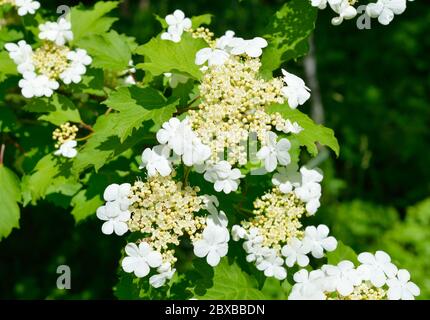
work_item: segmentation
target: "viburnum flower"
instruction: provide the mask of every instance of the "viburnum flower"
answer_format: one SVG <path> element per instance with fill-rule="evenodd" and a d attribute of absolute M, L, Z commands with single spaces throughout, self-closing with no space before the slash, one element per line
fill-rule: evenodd
<path fill-rule="evenodd" d="M 33 51 L 30 45 L 28 45 L 23 39 L 16 44 L 14 43 L 9 43 L 5 44 L 6 51 L 9 51 L 9 55 L 10 57 L 18 67 L 18 71 L 21 73 L 30 72 L 34 72 L 34 66 L 32 60 Z"/>
<path fill-rule="evenodd" d="M 321 189 L 321 185 L 319 183 L 322 181 L 323 177 L 322 173 L 317 170 L 313 169 L 307 169 L 306 167 L 302 167 L 300 170 L 302 177 L 302 181 L 301 186 L 296 188 L 294 192 L 299 199 L 306 203 L 306 208 L 309 214 L 314 214 L 320 206 Z"/>
<path fill-rule="evenodd" d="M 268 43 L 267 42 L 264 38 L 259 37 L 255 37 L 254 39 L 249 40 L 245 40 L 241 38 L 234 38 L 231 44 L 232 45 L 231 54 L 236 55 L 240 55 L 245 54 L 249 56 L 249 57 L 256 58 L 262 55 L 262 49 L 266 47 L 267 47 Z"/>
<path fill-rule="evenodd" d="M 175 42 L 180 42 L 182 34 L 183 34 L 184 30 L 190 29 L 192 27 L 192 23 L 190 19 L 185 17 L 184 11 L 179 10 L 175 10 L 173 13 L 166 16 L 165 20 L 168 25 L 167 33 L 166 31 L 161 35 L 161 39 L 165 40 L 169 40 Z"/>
<path fill-rule="evenodd" d="M 40 31 L 39 38 L 43 40 L 48 40 L 53 42 L 59 46 L 62 46 L 66 44 L 66 42 L 73 40 L 73 33 L 71 30 L 71 23 L 64 18 L 60 18 L 57 22 L 47 22 L 39 26 Z"/>
<path fill-rule="evenodd" d="M 207 263 L 213 267 L 219 264 L 221 257 L 227 256 L 228 249 L 228 245 L 229 235 L 228 230 L 219 226 L 209 225 L 203 230 L 202 236 L 204 238 L 193 243 L 194 249 L 194 254 L 198 257 L 206 257 Z"/>
<path fill-rule="evenodd" d="M 37 75 L 32 72 L 24 72 L 23 77 L 19 82 L 19 86 L 22 90 L 21 89 L 22 94 L 25 98 L 40 97 L 44 96 L 48 97 L 52 96 L 53 92 L 59 88 L 59 84 L 56 80 L 51 80 L 44 75 Z"/>
<path fill-rule="evenodd" d="M 354 18 L 357 14 L 357 10 L 351 5 L 350 4 L 349 0 L 329 0 L 330 5 L 331 7 L 339 16 L 332 19 L 332 21 L 331 21 L 333 25 L 340 25 L 343 21 L 344 19 L 347 20 Z"/>
<path fill-rule="evenodd" d="M 154 287 L 154 288 L 158 288 L 164 285 L 168 280 L 172 279 L 173 276 L 177 269 L 171 268 L 171 264 L 167 262 L 168 263 L 164 263 L 159 267 L 157 269 L 158 274 L 151 276 L 149 280 L 150 285 Z"/>
<path fill-rule="evenodd" d="M 146 168 L 149 176 L 155 176 L 158 172 L 162 176 L 168 176 L 172 171 L 170 163 L 168 159 L 169 158 L 170 150 L 168 147 L 162 146 L 156 146 L 153 148 L 147 148 L 143 151 L 142 156 L 142 163 L 140 169 Z"/>
<path fill-rule="evenodd" d="M 68 68 L 62 72 L 59 76 L 65 84 L 75 83 L 79 83 L 82 79 L 82 75 L 86 74 L 86 67 L 92 63 L 92 58 L 88 55 L 86 50 L 82 49 L 78 49 L 75 51 L 70 51 L 67 55 L 68 60 L 71 62 Z"/>
<path fill-rule="evenodd" d="M 373 18 L 377 18 L 380 23 L 384 25 L 388 25 L 393 19 L 394 15 L 398 15 L 403 13 L 406 9 L 406 0 L 379 0 L 375 3 L 368 4 L 366 8 L 366 12 L 369 16 Z"/>
<path fill-rule="evenodd" d="M 234 40 L 238 38 L 235 38 L 235 32 L 230 30 L 229 30 L 224 33 L 226 34 L 222 36 L 217 40 L 216 44 L 216 48 L 227 52 L 231 52 L 231 51 L 234 47 Z"/>
<path fill-rule="evenodd" d="M 229 57 L 229 54 L 223 50 L 210 48 L 203 48 L 196 53 L 195 64 L 198 65 L 202 65 L 206 63 L 207 62 L 209 66 L 216 65 L 223 65 Z"/>
<path fill-rule="evenodd" d="M 211 215 L 216 215 L 218 214 L 218 210 L 217 208 L 219 205 L 219 201 L 217 197 L 213 195 L 206 195 L 202 196 L 204 207 Z"/>
<path fill-rule="evenodd" d="M 288 99 L 288 103 L 291 109 L 296 109 L 299 105 L 303 105 L 310 97 L 310 89 L 306 86 L 304 81 L 296 75 L 290 73 L 283 69 L 282 70 L 284 77 L 283 79 L 287 86 L 282 88 L 282 94 Z"/>
<path fill-rule="evenodd" d="M 309 246 L 304 242 L 296 238 L 292 238 L 282 249 L 281 252 L 284 257 L 286 257 L 285 262 L 288 267 L 292 267 L 296 262 L 299 266 L 304 267 L 309 264 L 309 259 L 307 255 L 310 250 Z"/>
<path fill-rule="evenodd" d="M 128 226 L 126 222 L 130 219 L 130 212 L 127 210 L 121 210 L 120 202 L 114 201 L 112 202 L 107 202 L 106 205 L 98 208 L 96 213 L 98 218 L 103 221 L 107 221 L 102 225 L 102 232 L 107 235 L 111 235 L 114 231 L 118 236 L 124 235 L 128 230 Z"/>
<path fill-rule="evenodd" d="M 162 257 L 160 253 L 153 250 L 147 242 L 141 242 L 138 247 L 135 243 L 130 243 L 126 245 L 125 250 L 127 256 L 122 261 L 122 266 L 124 271 L 128 273 L 134 273 L 138 278 L 144 277 L 149 274 L 151 268 L 156 268 L 162 265 Z"/>
<path fill-rule="evenodd" d="M 289 297 L 287 298 L 290 300 L 325 300 L 326 296 L 320 286 L 325 276 L 321 270 L 312 270 L 310 273 L 307 269 L 302 269 L 294 274 L 293 278 L 296 283 L 293 287 Z"/>
<path fill-rule="evenodd" d="M 77 145 L 77 142 L 73 140 L 69 140 L 69 141 L 64 142 L 57 151 L 55 151 L 54 155 L 60 156 L 60 155 L 67 158 L 72 158 L 76 157 L 77 153 L 77 150 L 75 149 Z"/>
<path fill-rule="evenodd" d="M 222 191 L 227 194 L 231 193 L 233 191 L 237 191 L 239 183 L 239 179 L 243 176 L 238 168 L 232 169 L 231 164 L 226 161 L 222 161 L 211 167 L 204 173 L 204 178 L 209 182 L 214 183 L 214 189 L 218 192 Z"/>
<path fill-rule="evenodd" d="M 322 270 L 327 274 L 327 278 L 324 282 L 325 289 L 330 292 L 337 291 L 343 296 L 347 296 L 351 294 L 354 290 L 354 286 L 358 285 L 361 281 L 359 274 L 351 261 L 344 260 L 344 261 L 339 262 L 337 266 L 327 265 L 323 265 Z"/>
<path fill-rule="evenodd" d="M 414 297 L 420 295 L 420 290 L 418 286 L 414 283 L 410 281 L 410 273 L 404 269 L 400 269 L 395 277 L 387 280 L 387 284 L 389 288 L 387 294 L 388 298 L 391 300 L 414 300 Z"/>
<path fill-rule="evenodd" d="M 238 225 L 234 225 L 232 228 L 231 234 L 234 241 L 238 241 L 241 239 L 245 238 L 246 234 L 246 230 L 242 227 Z"/>
<path fill-rule="evenodd" d="M 301 175 L 298 171 L 298 166 L 295 162 L 285 167 L 278 167 L 277 171 L 274 175 L 272 179 L 272 183 L 276 186 L 278 186 L 281 192 L 286 194 L 292 192 L 293 190 L 301 185 Z"/>
<path fill-rule="evenodd" d="M 115 201 L 119 203 L 121 210 L 127 210 L 130 204 L 130 200 L 128 198 L 129 195 L 131 190 L 131 185 L 128 183 L 124 183 L 120 185 L 118 184 L 112 184 L 107 187 L 104 192 L 103 196 L 104 200 L 108 202 L 112 202 Z"/>
<path fill-rule="evenodd" d="M 175 88 L 180 84 L 188 83 L 189 77 L 176 73 L 164 73 L 164 76 L 169 79 L 169 86 L 174 89 Z"/>
<path fill-rule="evenodd" d="M 397 267 L 391 262 L 391 258 L 386 252 L 382 251 L 376 251 L 375 255 L 368 252 L 363 252 L 358 255 L 358 261 L 362 263 L 357 269 L 365 280 L 369 280 L 375 287 L 381 287 L 386 284 L 387 278 L 392 278 L 396 276 L 397 272 Z"/>
<path fill-rule="evenodd" d="M 286 166 L 292 161 L 288 152 L 291 147 L 289 140 L 284 138 L 278 141 L 276 133 L 269 131 L 266 135 L 265 144 L 256 154 L 257 158 L 264 161 L 265 168 L 268 172 L 272 172 L 276 169 L 278 162 L 282 165 Z"/>
<path fill-rule="evenodd" d="M 325 9 L 327 6 L 327 0 L 311 0 L 311 5 L 314 7 L 318 7 L 320 9 Z"/>
<path fill-rule="evenodd" d="M 329 228 L 325 225 L 322 224 L 317 227 L 311 226 L 306 227 L 303 242 L 308 246 L 313 257 L 318 258 L 322 258 L 324 255 L 324 250 L 330 252 L 335 250 L 337 246 L 337 240 L 333 236 L 329 236 Z"/>
<path fill-rule="evenodd" d="M 257 269 L 261 271 L 264 271 L 264 275 L 267 277 L 274 277 L 279 280 L 282 280 L 286 278 L 287 274 L 286 270 L 285 269 L 282 265 L 283 265 L 283 259 L 279 257 L 274 253 L 276 252 L 272 252 L 271 254 L 264 258 L 256 264 Z"/>
<path fill-rule="evenodd" d="M 18 15 L 23 16 L 27 15 L 28 14 L 35 14 L 36 10 L 37 10 L 40 8 L 40 4 L 38 1 L 28 0 L 15 0 L 15 4 L 18 8 Z"/>

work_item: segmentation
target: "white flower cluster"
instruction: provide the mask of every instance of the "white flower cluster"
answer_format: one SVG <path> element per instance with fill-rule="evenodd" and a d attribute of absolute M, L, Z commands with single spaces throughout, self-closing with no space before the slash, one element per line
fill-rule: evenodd
<path fill-rule="evenodd" d="M 16 43 L 9 43 L 4 46 L 9 52 L 9 56 L 16 63 L 18 72 L 22 74 L 23 78 L 19 83 L 23 96 L 27 98 L 48 96 L 52 96 L 53 92 L 58 89 L 60 85 L 58 81 L 60 79 L 64 84 L 79 83 L 86 72 L 86 67 L 92 63 L 91 57 L 87 54 L 86 50 L 80 49 L 72 50 L 66 46 L 67 42 L 73 39 L 73 34 L 71 30 L 71 24 L 66 19 L 62 18 L 57 22 L 48 22 L 39 26 L 40 31 L 39 38 L 46 41 L 40 47 L 33 51 L 33 48 L 23 40 Z"/>
<path fill-rule="evenodd" d="M 206 259 L 207 263 L 212 266 L 217 266 L 221 258 L 227 255 L 230 236 L 227 228 L 228 220 L 224 212 L 217 209 L 219 204 L 218 199 L 214 196 L 205 195 L 197 197 L 194 190 L 189 187 L 179 191 L 183 184 L 176 183 L 169 177 L 162 177 L 158 175 L 151 178 L 146 184 L 140 181 L 133 186 L 127 183 L 109 185 L 105 190 L 103 197 L 106 203 L 97 209 L 97 217 L 104 222 L 102 226 L 102 233 L 109 235 L 114 233 L 120 237 L 128 231 L 141 233 L 145 237 L 137 243 L 128 243 L 125 249 L 126 255 L 122 262 L 122 266 L 125 272 L 133 273 L 138 277 L 146 277 L 153 267 L 157 270 L 149 279 L 150 284 L 157 288 L 165 284 L 175 274 L 174 264 L 177 260 L 174 256 L 174 250 L 170 245 L 179 245 L 179 237 L 187 233 L 192 241 L 195 256 Z M 206 216 L 193 216 L 199 210 L 205 210 L 210 214 Z"/>
<path fill-rule="evenodd" d="M 320 182 L 322 181 L 323 177 L 322 172 L 317 169 L 307 169 L 306 167 L 302 167 L 299 173 L 297 164 L 288 165 L 290 166 L 278 168 L 278 170 L 274 175 L 271 182 L 276 186 L 278 186 L 281 192 L 287 194 L 292 192 L 302 201 L 306 204 L 306 211 L 310 214 L 315 214 L 320 205 L 320 198 L 322 194 Z"/>
<path fill-rule="evenodd" d="M 370 18 L 377 18 L 379 23 L 383 25 L 388 25 L 393 20 L 395 15 L 400 15 L 406 10 L 407 0 L 379 0 L 374 3 L 370 3 L 366 5 L 365 14 Z M 325 9 L 328 4 L 333 11 L 339 15 L 339 16 L 332 19 L 332 25 L 340 25 L 344 20 L 354 19 L 358 13 L 354 5 L 359 2 L 355 0 L 311 0 L 311 5 L 320 9 Z M 411 1 L 415 0 L 408 0 Z"/>
<path fill-rule="evenodd" d="M 0 5 L 9 4 L 13 5 L 14 6 L 18 9 L 17 11 L 19 16 L 24 16 L 28 14 L 34 15 L 33 14 L 40 8 L 40 4 L 38 1 L 30 0 L 0 0 Z"/>
<path fill-rule="evenodd" d="M 185 17 L 184 11 L 178 10 L 174 10 L 173 14 L 166 15 L 165 20 L 168 25 L 167 32 L 162 33 L 161 39 L 176 42 L 180 42 L 182 35 L 185 30 L 191 29 L 192 23 L 190 19 Z"/>
<path fill-rule="evenodd" d="M 356 268 L 352 261 L 346 260 L 342 261 L 336 265 L 323 265 L 321 269 L 310 271 L 303 269 L 294 274 L 294 279 L 295 283 L 289 296 L 290 300 L 329 300 L 333 299 L 350 300 L 413 300 L 415 296 L 419 295 L 420 291 L 417 285 L 410 281 L 410 275 L 408 271 L 404 269 L 399 269 L 392 263 L 389 255 L 382 251 L 378 251 L 374 254 L 365 252 L 358 255 L 358 260 L 361 264 Z"/>
<path fill-rule="evenodd" d="M 247 254 L 246 260 L 249 262 L 254 262 L 258 270 L 263 271 L 266 277 L 274 277 L 279 280 L 285 279 L 287 275 L 287 271 L 284 265 L 291 268 L 296 264 L 301 267 L 306 267 L 310 261 L 308 255 L 310 254 L 315 258 L 322 258 L 324 255 L 324 251 L 334 251 L 337 246 L 337 241 L 334 237 L 330 236 L 328 227 L 324 225 L 314 226 L 308 226 L 305 230 L 304 235 L 301 240 L 295 237 L 289 239 L 286 245 L 283 246 L 280 251 L 264 245 L 264 237 L 262 234 L 264 230 L 254 227 L 248 230 L 236 224 L 232 229 L 232 234 L 233 240 L 238 241 L 244 239 L 243 247 Z"/>
<path fill-rule="evenodd" d="M 268 44 L 266 40 L 260 37 L 256 37 L 250 40 L 246 40 L 239 37 L 235 37 L 235 33 L 229 30 L 220 38 L 216 42 L 214 47 L 203 48 L 197 52 L 195 62 L 198 65 L 203 65 L 207 63 L 208 66 L 224 64 L 231 55 L 235 56 L 244 55 L 253 58 L 259 58 L 262 54 L 262 49 L 268 46 Z"/>
<path fill-rule="evenodd" d="M 52 136 L 55 141 L 58 142 L 54 145 L 57 149 L 53 154 L 57 156 L 62 156 L 68 158 L 72 158 L 76 157 L 77 153 L 78 153 L 76 149 L 77 145 L 76 137 L 79 130 L 76 125 L 71 125 L 68 121 L 67 123 L 62 124 L 59 128 L 55 129 Z"/>

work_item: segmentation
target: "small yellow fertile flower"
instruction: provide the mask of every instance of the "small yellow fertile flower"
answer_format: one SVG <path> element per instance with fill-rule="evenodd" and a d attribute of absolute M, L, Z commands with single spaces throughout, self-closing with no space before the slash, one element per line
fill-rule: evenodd
<path fill-rule="evenodd" d="M 55 145 L 56 148 L 59 148 L 64 142 L 72 140 L 76 140 L 75 139 L 79 130 L 77 126 L 76 125 L 72 125 L 68 122 L 67 122 L 63 124 L 53 132 L 53 139 L 57 141 Z"/>

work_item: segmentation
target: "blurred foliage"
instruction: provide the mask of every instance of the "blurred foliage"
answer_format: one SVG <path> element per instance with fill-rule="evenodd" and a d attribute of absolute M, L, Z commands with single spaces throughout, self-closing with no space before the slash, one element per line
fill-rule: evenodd
<path fill-rule="evenodd" d="M 430 278 L 426 272 L 430 267 L 430 198 L 430 177 L 429 163 L 430 121 L 430 6 L 427 1 L 410 2 L 405 13 L 397 18 L 387 28 L 373 23 L 371 30 L 358 31 L 355 24 L 348 21 L 336 28 L 330 25 L 331 12 L 319 11 L 315 37 L 319 78 L 328 127 L 333 128 L 341 146 L 339 160 L 321 159 L 325 175 L 323 204 L 320 212 L 314 219 L 328 224 L 338 238 L 358 252 L 380 249 L 388 252 L 399 266 L 410 271 L 413 279 L 421 288 L 421 298 L 430 298 Z M 77 299 L 114 298 L 113 290 L 123 241 L 114 237 L 107 237 L 99 232 L 100 224 L 92 217 L 76 225 L 67 208 L 71 198 L 58 194 L 49 197 L 37 206 L 22 210 L 19 230 L 14 230 L 8 238 L 0 242 L 0 273 L 3 277 L 0 286 L 0 298 L 72 298 Z M 189 16 L 210 13 L 214 15 L 211 29 L 219 35 L 229 28 L 244 37 L 261 35 L 271 16 L 286 0 L 221 0 L 217 1 L 189 0 L 141 0 L 137 1 L 124 1 L 119 10 L 120 20 L 114 24 L 116 29 L 136 38 L 138 44 L 146 43 L 153 34 L 162 30 L 154 15 L 164 16 L 180 7 Z M 69 292 L 55 289 L 56 269 L 59 264 L 70 265 L 72 272 L 72 288 Z M 268 281 L 262 291 L 268 296 L 284 298 L 277 285 Z M 21 166 L 32 168 L 40 155 L 33 154 Z M 55 12 L 59 1 L 43 0 L 43 6 Z M 64 1 L 72 7 L 80 1 Z M 34 131 L 34 140 L 43 133 Z M 89 6 L 96 1 L 81 1 Z M 31 145 L 24 145 L 24 149 L 31 150 Z M 3 107 L 1 112 L 8 113 Z"/>

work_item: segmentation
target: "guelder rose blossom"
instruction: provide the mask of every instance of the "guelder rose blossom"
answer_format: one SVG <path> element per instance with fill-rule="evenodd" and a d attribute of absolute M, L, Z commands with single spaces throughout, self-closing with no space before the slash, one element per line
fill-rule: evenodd
<path fill-rule="evenodd" d="M 407 0 L 377 0 L 376 2 L 365 4 L 365 10 L 367 17 L 376 18 L 383 25 L 388 25 L 393 19 L 395 15 L 400 15 L 406 10 L 407 4 Z M 311 5 L 320 9 L 325 9 L 328 4 L 333 11 L 339 15 L 339 16 L 332 19 L 332 25 L 340 25 L 344 20 L 352 19 L 357 16 L 357 9 L 353 6 L 359 5 L 360 7 L 362 2 L 345 0 L 310 0 Z"/>
<path fill-rule="evenodd" d="M 219 264 L 221 257 L 223 257 L 227 254 L 228 250 L 228 246 L 229 234 L 227 229 L 217 226 L 212 225 L 205 228 L 203 232 L 203 239 L 199 240 L 194 243 L 194 254 L 198 257 L 206 257 L 207 263 L 212 266 L 215 266 Z"/>
<path fill-rule="evenodd" d="M 147 148 L 143 151 L 142 156 L 142 163 L 140 169 L 146 168 L 149 176 L 154 176 L 159 173 L 162 176 L 169 176 L 172 170 L 170 163 L 168 159 L 170 154 L 170 150 L 168 147 L 160 146 L 155 146 L 153 149 Z"/>
<path fill-rule="evenodd" d="M 166 16 L 165 20 L 168 25 L 167 32 L 162 33 L 161 38 L 163 40 L 169 40 L 177 43 L 181 41 L 181 36 L 185 30 L 191 29 L 192 23 L 190 19 L 185 17 L 184 11 L 179 10 L 175 10 L 173 14 L 170 14 Z"/>
<path fill-rule="evenodd" d="M 160 267 L 162 263 L 162 259 L 161 254 L 152 250 L 148 243 L 141 242 L 138 247 L 135 243 L 130 243 L 125 247 L 125 251 L 127 255 L 122 261 L 122 266 L 124 271 L 128 273 L 134 273 L 136 277 L 142 278 L 149 274 L 151 268 L 155 268 Z"/>
<path fill-rule="evenodd" d="M 283 79 L 287 86 L 282 88 L 282 94 L 288 99 L 288 103 L 291 109 L 296 109 L 299 105 L 303 105 L 310 97 L 310 89 L 306 86 L 304 81 L 300 78 L 290 73 L 283 69 L 282 70 L 284 77 Z"/>
<path fill-rule="evenodd" d="M 60 147 L 54 154 L 58 156 L 62 156 L 68 158 L 72 158 L 76 157 L 77 153 L 77 150 L 75 149 L 77 145 L 77 142 L 73 140 L 69 140 L 69 141 L 64 142 Z"/>
<path fill-rule="evenodd" d="M 86 50 L 80 49 L 73 50 L 65 45 L 67 42 L 73 39 L 73 34 L 71 30 L 71 23 L 62 17 L 58 22 L 47 22 L 39 26 L 40 31 L 39 38 L 45 40 L 41 46 L 33 50 L 33 48 L 23 40 L 20 41 L 16 44 L 12 43 L 8 43 L 4 46 L 8 52 L 10 57 L 16 64 L 18 72 L 22 74 L 22 79 L 19 84 L 22 94 L 25 98 L 41 97 L 51 97 L 60 86 L 59 79 L 65 84 L 78 83 L 82 81 L 82 77 L 86 72 L 88 67 L 92 62 L 92 58 L 87 54 Z"/>
<path fill-rule="evenodd" d="M 265 168 L 268 172 L 272 172 L 277 168 L 278 162 L 282 165 L 287 166 L 291 161 L 289 153 L 289 149 L 291 148 L 291 144 L 288 139 L 283 138 L 277 141 L 277 135 L 273 132 L 268 132 L 266 136 L 265 145 L 260 149 L 256 155 L 258 159 L 263 160 Z"/>

